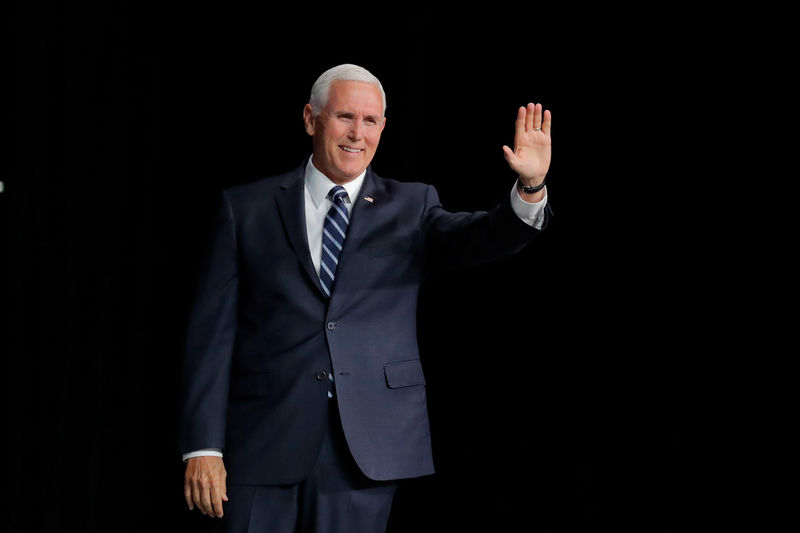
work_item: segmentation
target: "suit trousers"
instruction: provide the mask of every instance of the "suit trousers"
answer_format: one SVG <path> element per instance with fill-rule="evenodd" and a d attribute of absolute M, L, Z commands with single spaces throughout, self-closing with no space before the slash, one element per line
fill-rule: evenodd
<path fill-rule="evenodd" d="M 335 398 L 329 401 L 328 425 L 316 464 L 308 477 L 298 484 L 285 486 L 228 486 L 227 491 L 229 501 L 225 506 L 226 532 L 231 533 L 385 533 L 392 503 L 398 483 L 371 480 L 364 475 L 356 464 L 349 450 L 343 433 Z"/>

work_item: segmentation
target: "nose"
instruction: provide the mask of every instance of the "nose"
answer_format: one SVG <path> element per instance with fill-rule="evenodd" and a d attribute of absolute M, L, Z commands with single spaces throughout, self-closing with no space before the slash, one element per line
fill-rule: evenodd
<path fill-rule="evenodd" d="M 353 120 L 348 136 L 352 140 L 359 140 L 363 137 L 364 133 L 364 125 L 362 120 L 358 119 Z"/>

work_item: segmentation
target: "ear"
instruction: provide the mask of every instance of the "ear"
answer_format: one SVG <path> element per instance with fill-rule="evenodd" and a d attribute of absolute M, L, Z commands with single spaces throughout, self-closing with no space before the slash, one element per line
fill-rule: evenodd
<path fill-rule="evenodd" d="M 313 136 L 314 134 L 314 119 L 311 104 L 306 104 L 303 109 L 303 118 L 306 131 L 308 135 Z"/>
<path fill-rule="evenodd" d="M 386 118 L 384 115 L 381 127 L 381 133 L 384 129 L 386 124 Z"/>

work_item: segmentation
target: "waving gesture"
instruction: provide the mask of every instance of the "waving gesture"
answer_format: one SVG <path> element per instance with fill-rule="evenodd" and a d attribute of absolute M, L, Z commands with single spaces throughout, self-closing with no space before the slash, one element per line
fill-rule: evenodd
<path fill-rule="evenodd" d="M 528 103 L 527 107 L 519 107 L 515 128 L 514 147 L 513 151 L 507 146 L 503 146 L 504 155 L 512 170 L 517 172 L 522 183 L 527 186 L 536 186 L 542 183 L 549 168 L 551 157 L 551 114 L 549 110 L 544 110 L 541 104 Z"/>

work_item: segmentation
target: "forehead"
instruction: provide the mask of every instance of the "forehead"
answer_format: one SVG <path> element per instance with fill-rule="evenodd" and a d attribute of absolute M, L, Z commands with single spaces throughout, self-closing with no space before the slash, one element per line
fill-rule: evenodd
<path fill-rule="evenodd" d="M 328 99 L 328 107 L 332 110 L 342 110 L 355 111 L 379 116 L 383 114 L 383 105 L 380 91 L 376 86 L 368 82 L 354 81 L 346 81 L 338 80 L 331 83 Z"/>

